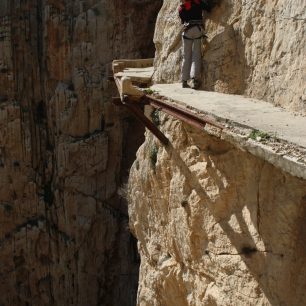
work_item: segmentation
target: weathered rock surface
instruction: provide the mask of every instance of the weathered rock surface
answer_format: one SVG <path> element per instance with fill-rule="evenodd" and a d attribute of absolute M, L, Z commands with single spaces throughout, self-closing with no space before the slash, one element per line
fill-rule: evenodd
<path fill-rule="evenodd" d="M 117 196 L 117 189 L 123 183 L 126 172 L 142 139 L 143 129 L 124 111 L 118 109 L 111 104 L 111 97 L 117 94 L 115 86 L 108 81 L 110 63 L 115 58 L 136 58 L 153 56 L 152 40 L 154 24 L 161 1 L 100 1 L 96 0 L 76 1 L 33 0 L 21 1 L 1 0 L 0 5 L 0 236 L 0 305 L 134 305 L 138 278 L 138 259 L 134 240 L 127 230 L 127 210 L 125 202 Z"/>
<path fill-rule="evenodd" d="M 205 305 L 230 305 L 294 305 L 301 306 L 306 304 L 306 248 L 302 242 L 305 235 L 304 221 L 306 216 L 306 181 L 291 176 L 250 154 L 239 150 L 230 144 L 215 137 L 206 134 L 166 115 L 160 115 L 161 128 L 172 144 L 166 148 L 160 145 L 151 134 L 146 134 L 146 141 L 137 153 L 137 159 L 132 168 L 129 183 L 129 202 L 130 226 L 139 240 L 138 245 L 141 256 L 141 265 L 138 304 L 142 306 Z"/>
<path fill-rule="evenodd" d="M 220 0 L 221 4 L 206 16 L 206 29 L 209 43 L 205 50 L 203 64 L 202 88 L 206 90 L 230 93 L 242 94 L 273 102 L 274 104 L 306 114 L 306 90 L 305 86 L 306 76 L 306 64 L 305 60 L 306 48 L 305 22 L 306 18 L 306 2 L 302 0 L 241 1 L 235 0 Z M 181 40 L 180 31 L 181 27 L 177 12 L 179 1 L 165 0 L 159 15 L 155 32 L 156 56 L 155 66 L 156 70 L 155 77 L 158 82 L 171 82 L 180 78 L 181 55 Z"/>
<path fill-rule="evenodd" d="M 293 176 L 257 157 L 239 149 L 225 141 L 195 129 L 161 113 L 159 127 L 170 140 L 171 145 L 164 147 L 150 134 L 146 134 L 146 140 L 139 150 L 129 178 L 129 203 L 130 226 L 137 238 L 141 258 L 140 281 L 138 295 L 138 305 L 143 306 L 196 306 L 294 305 L 301 306 L 306 304 L 306 248 L 301 242 L 305 232 L 304 220 L 306 216 L 306 181 Z M 223 0 L 206 18 L 205 26 L 209 37 L 209 45 L 204 49 L 202 89 L 227 93 L 235 93 L 270 101 L 276 105 L 305 114 L 305 56 L 306 52 L 305 19 L 306 1 L 247 1 Z M 181 51 L 180 24 L 177 13 L 178 1 L 165 0 L 158 18 L 154 39 L 156 47 L 155 70 L 155 82 L 172 82 L 180 79 Z"/>

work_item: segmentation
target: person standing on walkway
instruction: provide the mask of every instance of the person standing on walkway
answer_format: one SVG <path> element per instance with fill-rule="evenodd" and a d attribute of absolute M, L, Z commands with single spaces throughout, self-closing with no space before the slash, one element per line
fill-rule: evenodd
<path fill-rule="evenodd" d="M 182 35 L 183 47 L 182 79 L 182 87 L 185 88 L 189 87 L 187 82 L 190 78 L 193 80 L 193 84 L 192 88 L 196 89 L 200 86 L 202 57 L 201 52 L 201 43 L 202 37 L 206 35 L 203 32 L 203 26 L 202 13 L 204 10 L 208 12 L 212 9 L 211 8 L 207 0 L 183 0 L 179 8 L 179 16 L 184 27 Z"/>

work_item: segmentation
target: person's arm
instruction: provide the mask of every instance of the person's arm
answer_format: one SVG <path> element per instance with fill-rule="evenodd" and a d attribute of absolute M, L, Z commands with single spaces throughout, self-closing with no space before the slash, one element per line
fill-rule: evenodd
<path fill-rule="evenodd" d="M 179 16 L 181 20 L 181 22 L 183 25 L 186 20 L 185 15 L 185 10 L 183 6 L 181 5 L 179 8 Z"/>

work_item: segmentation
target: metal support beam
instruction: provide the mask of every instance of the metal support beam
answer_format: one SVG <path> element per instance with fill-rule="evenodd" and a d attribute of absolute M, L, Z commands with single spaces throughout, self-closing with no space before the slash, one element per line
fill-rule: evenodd
<path fill-rule="evenodd" d="M 135 105 L 135 103 L 130 103 L 126 102 L 122 104 L 129 109 L 128 110 L 140 121 L 140 122 L 144 124 L 146 128 L 147 128 L 160 140 L 162 144 L 167 145 L 168 145 L 169 141 L 163 133 L 148 119 L 140 109 L 140 107 L 139 105 Z"/>
<path fill-rule="evenodd" d="M 150 67 L 147 65 L 152 65 L 153 61 L 152 59 L 148 60 L 135 60 L 137 61 L 123 60 L 113 61 L 113 77 L 109 76 L 109 81 L 115 81 L 117 87 L 121 97 L 114 97 L 113 102 L 115 105 L 124 106 L 161 141 L 162 144 L 166 145 L 170 142 L 165 135 L 146 117 L 141 109 L 142 105 L 150 105 L 155 108 L 160 109 L 174 117 L 179 119 L 199 129 L 203 129 L 207 123 L 221 129 L 225 128 L 221 124 L 206 116 L 197 114 L 188 110 L 184 107 L 160 100 L 151 95 L 147 95 L 139 89 L 139 86 L 149 82 L 152 79 L 145 74 L 143 78 L 145 82 L 134 76 L 124 72 L 128 68 L 134 67 L 136 70 L 141 67 Z M 134 83 L 138 84 L 138 88 Z"/>
<path fill-rule="evenodd" d="M 171 103 L 166 102 L 156 98 L 150 95 L 146 95 L 144 99 L 145 99 L 149 102 L 147 104 L 151 105 L 152 107 L 160 109 L 165 112 L 181 120 L 186 122 L 191 125 L 201 129 L 204 128 L 207 123 L 218 128 L 223 129 L 225 127 L 212 119 L 206 116 L 202 115 L 201 116 L 194 113 L 184 108 L 184 109 Z"/>
<path fill-rule="evenodd" d="M 206 116 L 196 114 L 184 108 L 180 107 L 176 105 L 156 98 L 150 95 L 146 95 L 137 102 L 130 100 L 128 96 L 124 96 L 122 100 L 118 97 L 113 97 L 113 103 L 119 106 L 123 105 L 147 128 L 160 140 L 162 144 L 166 145 L 170 142 L 163 133 L 145 116 L 143 112 L 140 108 L 143 105 L 149 105 L 155 108 L 160 109 L 165 112 L 176 118 L 181 120 L 199 129 L 203 129 L 207 123 L 221 129 L 225 129 L 222 125 L 210 118 Z"/>

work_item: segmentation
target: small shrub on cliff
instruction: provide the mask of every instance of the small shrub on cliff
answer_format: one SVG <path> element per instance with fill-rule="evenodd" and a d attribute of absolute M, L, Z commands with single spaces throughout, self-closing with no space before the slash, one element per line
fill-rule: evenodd
<path fill-rule="evenodd" d="M 155 146 L 157 145 L 153 145 L 151 148 L 150 153 L 150 157 L 151 165 L 155 171 L 156 164 L 157 162 L 158 148 Z"/>
<path fill-rule="evenodd" d="M 258 130 L 254 130 L 249 134 L 249 138 L 254 140 L 261 141 L 269 140 L 272 137 L 269 134 Z"/>
<path fill-rule="evenodd" d="M 152 90 L 154 89 L 149 88 L 145 88 L 144 90 L 143 88 L 143 92 L 146 94 L 151 95 L 155 93 L 157 91 Z"/>
<path fill-rule="evenodd" d="M 155 109 L 151 112 L 151 116 L 152 122 L 156 125 L 154 126 L 159 126 L 160 124 L 159 110 Z"/>

